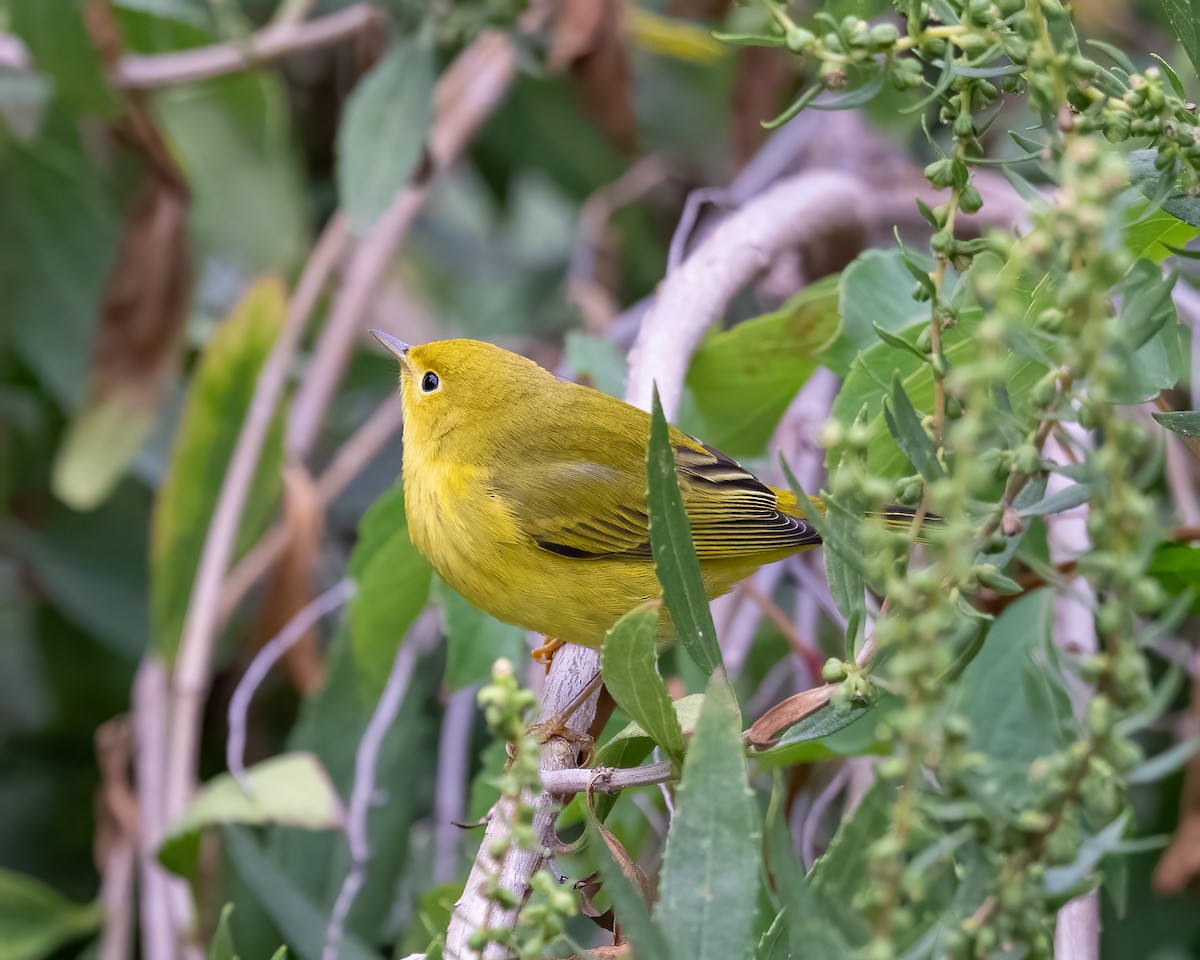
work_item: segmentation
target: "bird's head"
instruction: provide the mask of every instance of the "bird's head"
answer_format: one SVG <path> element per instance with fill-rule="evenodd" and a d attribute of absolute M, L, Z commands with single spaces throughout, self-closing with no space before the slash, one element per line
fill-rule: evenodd
<path fill-rule="evenodd" d="M 534 401 L 545 382 L 555 378 L 531 360 L 489 343 L 466 339 L 452 339 L 411 346 L 382 331 L 372 330 L 373 334 L 399 362 L 405 433 L 408 443 L 445 444 L 467 427 L 483 426 L 494 432 L 504 431 L 524 403 Z"/>

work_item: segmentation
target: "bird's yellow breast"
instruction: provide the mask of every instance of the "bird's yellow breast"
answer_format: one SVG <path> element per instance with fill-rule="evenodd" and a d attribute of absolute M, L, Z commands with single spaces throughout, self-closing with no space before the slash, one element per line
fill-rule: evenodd
<path fill-rule="evenodd" d="M 441 578 L 476 607 L 501 620 L 553 638 L 594 647 L 601 644 L 608 629 L 624 613 L 646 600 L 662 598 L 653 564 L 643 559 L 602 558 L 581 560 L 560 556 L 544 549 L 522 533 L 513 518 L 512 506 L 493 491 L 483 470 L 428 459 L 419 452 L 406 447 L 404 470 L 406 511 L 412 540 Z M 751 564 L 701 563 L 708 596 L 720 595 L 759 565 Z M 664 640 L 673 632 L 665 617 L 659 633 Z"/>

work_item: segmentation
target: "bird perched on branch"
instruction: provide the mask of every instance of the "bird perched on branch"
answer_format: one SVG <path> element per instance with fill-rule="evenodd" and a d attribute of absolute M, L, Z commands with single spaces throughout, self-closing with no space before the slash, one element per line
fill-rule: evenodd
<path fill-rule="evenodd" d="M 646 465 L 651 418 L 647 412 L 589 387 L 559 379 L 530 360 L 491 344 L 461 338 L 411 346 L 378 330 L 372 332 L 399 362 L 405 436 L 402 469 L 410 537 L 440 576 L 473 605 L 499 619 L 553 638 L 534 654 L 547 657 L 563 642 L 599 647 L 612 623 L 636 605 L 662 595 L 650 550 Z M 726 455 L 671 427 L 677 475 L 708 598 L 719 597 L 762 565 L 819 545 L 821 539 L 805 517 L 820 501 L 801 506 L 791 492 L 766 485 Z M 671 639 L 674 630 L 664 614 L 658 639 Z"/>

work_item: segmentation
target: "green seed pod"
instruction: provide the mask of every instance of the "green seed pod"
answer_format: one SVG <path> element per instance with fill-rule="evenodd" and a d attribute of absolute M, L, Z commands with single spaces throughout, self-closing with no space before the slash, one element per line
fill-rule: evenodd
<path fill-rule="evenodd" d="M 954 161 L 950 158 L 943 158 L 927 165 L 923 173 L 935 189 L 946 189 L 952 186 L 954 179 Z"/>
<path fill-rule="evenodd" d="M 978 211 L 983 205 L 982 197 L 973 185 L 967 184 L 962 190 L 959 197 L 959 206 L 965 213 L 972 214 Z"/>
<path fill-rule="evenodd" d="M 1111 701 L 1102 695 L 1098 695 L 1089 702 L 1087 718 L 1089 729 L 1092 735 L 1098 739 L 1107 736 L 1111 729 L 1114 722 L 1114 714 Z"/>
<path fill-rule="evenodd" d="M 836 658 L 829 658 L 822 667 L 821 675 L 823 680 L 827 683 L 838 683 L 845 679 L 846 675 L 846 671 L 845 664 Z"/>
<path fill-rule="evenodd" d="M 801 28 L 794 28 L 787 31 L 785 41 L 788 49 L 795 53 L 799 53 L 807 51 L 815 44 L 817 37 L 812 32 Z"/>
<path fill-rule="evenodd" d="M 897 27 L 890 23 L 881 23 L 871 27 L 869 34 L 869 42 L 874 50 L 879 51 L 889 48 L 898 41 L 899 33 Z"/>
<path fill-rule="evenodd" d="M 1041 457 L 1037 448 L 1031 444 L 1024 444 L 1014 451 L 1014 462 L 1018 471 L 1025 474 L 1032 474 L 1041 469 Z"/>

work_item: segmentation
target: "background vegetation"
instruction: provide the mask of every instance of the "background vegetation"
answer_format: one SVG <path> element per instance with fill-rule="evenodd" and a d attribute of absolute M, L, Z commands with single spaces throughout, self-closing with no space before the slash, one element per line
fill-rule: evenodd
<path fill-rule="evenodd" d="M 0 960 L 298 956 L 304 960 L 410 956 L 871 957 L 1188 957 L 1200 955 L 1200 797 L 1194 621 L 1200 533 L 1193 242 L 1200 227 L 1200 5 L 1042 0 L 775 3 L 282 0 L 1 0 L 0 42 Z M 651 608 L 631 611 L 596 654 L 564 649 L 547 677 L 526 653 L 539 639 L 480 615 L 435 578 L 405 536 L 395 367 L 363 334 L 372 325 L 413 341 L 464 335 L 493 340 L 649 408 L 656 383 L 666 416 L 780 484 L 830 492 L 826 549 L 765 570 L 712 608 L 696 601 L 690 543 L 661 441 L 647 452 L 655 558 L 682 644 L 654 658 Z M 569 698 L 599 665 L 608 691 L 573 721 L 597 746 L 530 736 L 529 723 Z M 927 544 L 861 516 L 895 501 L 945 519 Z"/>

